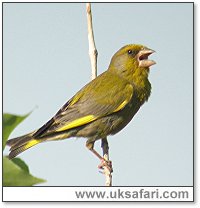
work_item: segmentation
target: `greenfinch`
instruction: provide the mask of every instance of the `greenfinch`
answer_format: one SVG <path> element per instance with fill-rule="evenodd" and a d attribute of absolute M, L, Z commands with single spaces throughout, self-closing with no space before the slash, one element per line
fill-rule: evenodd
<path fill-rule="evenodd" d="M 83 137 L 87 138 L 86 147 L 99 157 L 99 154 L 94 149 L 94 145 L 95 141 L 100 139 L 104 140 L 109 135 L 114 135 L 125 127 L 131 120 L 140 108 L 149 98 L 151 91 L 151 85 L 148 79 L 149 67 L 155 64 L 155 61 L 148 59 L 148 56 L 152 54 L 154 51 L 142 45 L 136 44 L 131 44 L 123 47 L 118 51 L 114 55 L 107 70 L 103 73 L 87 84 L 72 97 L 51 119 L 40 128 L 30 133 L 7 141 L 7 144 L 10 148 L 9 158 L 12 159 L 22 152 L 44 141 L 52 141 L 61 140 L 72 137 Z"/>

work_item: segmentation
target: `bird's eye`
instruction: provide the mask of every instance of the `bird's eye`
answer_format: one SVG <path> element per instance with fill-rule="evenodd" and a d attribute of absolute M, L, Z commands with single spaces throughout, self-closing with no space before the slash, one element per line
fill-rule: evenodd
<path fill-rule="evenodd" d="M 132 54 L 134 52 L 132 50 L 128 50 L 128 54 Z"/>

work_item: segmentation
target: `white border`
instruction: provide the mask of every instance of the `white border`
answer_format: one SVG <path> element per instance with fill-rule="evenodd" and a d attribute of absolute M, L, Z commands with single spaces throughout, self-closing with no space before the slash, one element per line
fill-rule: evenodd
<path fill-rule="evenodd" d="M 156 201 L 182 201 L 193 202 L 193 187 L 3 187 L 3 201 L 8 202 L 14 201 L 17 202 L 24 201 L 30 202 L 40 201 L 38 202 L 46 201 L 50 202 L 55 201 L 64 202 L 71 201 L 76 202 L 81 201 L 90 202 L 94 201 L 98 202 L 107 201 L 151 201 L 155 202 Z M 84 197 L 77 197 L 77 192 L 78 194 L 82 193 Z M 97 196 L 102 193 L 106 195 L 99 197 Z M 88 193 L 94 196 L 86 197 Z"/>
<path fill-rule="evenodd" d="M 198 110 L 197 107 L 200 102 L 199 96 L 196 90 L 200 90 L 199 84 L 200 86 L 199 76 L 198 65 L 199 61 L 198 60 L 199 42 L 196 37 L 195 44 L 196 42 L 195 47 L 196 58 L 195 65 L 196 70 L 195 75 L 196 75 L 195 80 L 196 84 L 195 89 L 196 93 L 195 94 L 196 97 L 195 102 L 196 109 L 195 122 L 198 123 L 198 119 L 200 115 Z M 199 5 L 197 0 L 191 1 L 185 0 L 179 1 L 181 0 L 176 0 L 176 2 L 194 2 L 195 4 L 195 36 L 199 38 L 199 27 L 197 23 L 199 19 Z M 15 191 L 20 194 L 25 194 L 21 191 L 18 190 L 21 188 L 17 188 L 5 187 L 3 189 L 4 193 L 3 196 L 4 202 L 7 198 L 5 197 L 8 197 L 7 194 L 12 194 L 11 197 L 14 193 L 16 198 L 18 195 Z M 195 190 L 196 194 L 194 207 L 199 207 L 199 201 L 197 197 L 198 196 L 200 196 L 198 185 L 200 185 L 199 180 L 195 180 Z M 196 124 L 196 128 L 195 137 L 196 137 L 195 142 L 195 148 L 196 158 L 200 158 L 199 155 L 199 151 L 197 151 L 197 147 L 199 150 L 199 141 L 197 141 L 199 131 Z M 45 187 L 45 189 L 42 189 L 43 191 L 38 191 L 42 188 L 40 187 L 34 187 L 38 194 L 43 196 L 47 194 L 48 192 L 49 187 Z M 194 162 L 196 163 L 196 171 L 195 175 L 198 176 L 199 174 L 199 167 L 198 162 Z M 28 0 L 24 1 L 8 0 L 3 2 L 28 2 Z M 31 192 L 27 191 L 28 186 L 27 188 L 23 188 L 21 189 L 26 189 L 27 193 L 25 196 L 28 194 L 32 195 L 32 190 Z M 30 207 L 34 207 L 40 205 L 38 204 L 29 204 Z M 185 204 L 184 203 L 184 207 L 189 207 L 192 205 L 189 203 Z M 12 204 L 16 207 L 20 207 L 23 205 L 21 204 Z M 42 207 L 49 207 L 49 204 L 42 204 Z M 43 0 L 43 2 L 55 2 L 57 1 L 48 0 L 50 1 Z M 7 203 L 1 203 L 2 207 L 6 206 L 7 208 Z M 140 204 L 141 206 L 139 207 L 147 207 L 144 205 L 149 205 L 147 204 Z M 108 2 L 123 2 L 121 1 L 115 1 L 111 0 Z M 36 1 L 32 0 L 31 2 L 41 2 L 40 0 Z M 98 0 L 98 2 L 105 2 L 107 1 Z M 151 2 L 153 1 L 141 1 L 139 2 Z M 82 204 L 76 204 L 76 208 L 78 205 L 83 206 Z M 60 0 L 59 2 L 68 2 L 66 1 Z M 155 0 L 154 2 L 160 2 L 162 1 Z M 125 2 L 135 2 L 129 0 Z M 108 205 L 104 204 L 104 207 L 108 207 Z M 183 206 L 182 202 L 181 204 L 178 204 L 182 207 Z M 174 2 L 172 1 L 163 1 L 166 2 Z M 112 207 L 111 203 L 110 205 L 109 203 L 109 207 Z M 80 1 L 73 1 L 76 2 L 82 2 Z M 96 3 L 96 0 L 92 1 Z M 172 207 L 174 206 L 171 203 Z M 58 195 L 58 193 L 55 194 Z M 57 207 L 57 205 L 54 206 Z M 2 58 L 2 53 L 1 56 Z M 2 88 L 1 91 L 2 93 Z"/>

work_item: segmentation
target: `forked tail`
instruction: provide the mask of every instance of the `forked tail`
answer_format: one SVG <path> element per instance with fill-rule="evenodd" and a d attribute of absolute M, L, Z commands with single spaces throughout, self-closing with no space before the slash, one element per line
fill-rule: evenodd
<path fill-rule="evenodd" d="M 46 136 L 40 137 L 39 138 L 34 136 L 36 131 L 30 133 L 23 136 L 18 137 L 7 141 L 7 145 L 10 146 L 9 160 L 15 157 L 26 150 L 42 142 L 47 141 L 52 141 L 61 140 L 74 136 L 77 131 L 75 128 L 74 130 L 67 132 L 69 131 L 59 132 L 54 132 L 51 134 L 47 134 Z"/>
<path fill-rule="evenodd" d="M 8 147 L 9 145 L 10 147 L 9 159 L 13 159 L 15 157 L 19 154 L 30 148 L 39 143 L 43 141 L 39 139 L 34 139 L 36 138 L 32 137 L 33 133 L 31 133 L 23 136 L 8 140 L 7 143 Z"/>

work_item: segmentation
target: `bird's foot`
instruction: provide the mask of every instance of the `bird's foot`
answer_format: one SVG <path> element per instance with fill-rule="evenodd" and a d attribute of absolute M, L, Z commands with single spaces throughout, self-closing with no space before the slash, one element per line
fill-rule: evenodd
<path fill-rule="evenodd" d="M 101 162 L 98 166 L 98 168 L 103 170 L 105 166 L 109 171 L 111 174 L 113 171 L 112 165 L 112 161 L 108 160 L 110 161 L 108 161 L 103 158 L 102 157 Z"/>

